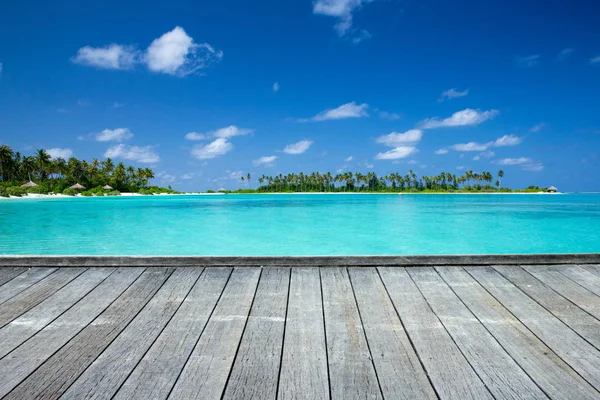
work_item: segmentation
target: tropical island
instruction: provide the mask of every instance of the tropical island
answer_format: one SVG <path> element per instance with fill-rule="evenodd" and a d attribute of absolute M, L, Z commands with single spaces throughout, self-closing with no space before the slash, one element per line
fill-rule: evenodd
<path fill-rule="evenodd" d="M 46 150 L 38 149 L 34 155 L 26 156 L 14 151 L 7 145 L 0 145 L 0 197 L 18 197 L 29 194 L 51 194 L 93 196 L 112 196 L 119 195 L 123 192 L 145 194 L 178 193 L 168 188 L 162 188 L 155 186 L 149 186 L 149 180 L 155 177 L 151 168 L 137 168 L 120 162 L 116 164 L 109 158 L 103 161 L 94 159 L 90 162 L 72 157 L 67 160 L 60 158 L 52 159 Z"/>
<path fill-rule="evenodd" d="M 535 186 L 530 186 L 521 190 L 501 187 L 501 182 L 505 171 L 499 170 L 496 175 L 486 171 L 479 173 L 470 170 L 459 176 L 448 172 L 443 172 L 435 176 L 418 176 L 413 170 L 409 170 L 407 174 L 391 173 L 384 176 L 379 176 L 374 172 L 363 174 L 359 172 L 346 172 L 334 175 L 328 172 L 324 174 L 317 172 L 306 174 L 302 173 L 271 176 L 262 175 L 257 179 L 259 187 L 255 189 L 251 188 L 252 177 L 250 173 L 240 177 L 240 181 L 247 184 L 248 188 L 232 191 L 231 193 L 373 193 L 525 193 L 556 192 L 556 187 L 542 188 Z"/>
<path fill-rule="evenodd" d="M 60 158 L 52 159 L 46 150 L 42 149 L 37 150 L 34 155 L 26 156 L 14 151 L 8 145 L 0 145 L 0 197 L 56 194 L 72 196 L 114 196 L 123 193 L 132 193 L 144 195 L 163 194 L 179 194 L 174 190 L 150 185 L 149 181 L 155 177 L 151 168 L 137 168 L 120 162 L 116 164 L 109 158 L 102 161 L 94 159 L 89 162 L 72 157 L 67 160 Z M 502 187 L 501 183 L 505 173 L 501 170 L 494 175 L 486 171 L 479 173 L 466 170 L 461 176 L 444 171 L 435 176 L 418 176 L 412 169 L 405 174 L 391 173 L 381 177 L 375 173 L 345 172 L 337 174 L 314 172 L 309 174 L 299 173 L 280 174 L 273 176 L 261 175 L 257 180 L 259 187 L 252 188 L 253 179 L 250 173 L 240 177 L 241 183 L 246 184 L 248 188 L 233 190 L 220 189 L 216 191 L 207 189 L 206 193 L 258 194 L 275 193 L 525 193 L 556 192 L 556 187 L 543 188 L 531 186 L 521 190 Z"/>

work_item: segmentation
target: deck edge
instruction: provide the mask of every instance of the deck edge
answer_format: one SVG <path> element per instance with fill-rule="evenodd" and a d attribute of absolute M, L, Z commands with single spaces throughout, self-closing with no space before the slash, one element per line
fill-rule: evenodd
<path fill-rule="evenodd" d="M 0 256 L 0 267 L 36 267 L 40 266 L 65 267 L 102 267 L 143 266 L 147 267 L 184 266 L 218 266 L 227 267 L 258 266 L 403 266 L 457 266 L 480 265 L 527 265 L 550 264 L 600 264 L 600 253 L 585 253 L 581 254 L 533 254 L 527 255 L 513 254 L 491 255 L 463 255 L 393 256 L 48 256 L 14 255 Z"/>

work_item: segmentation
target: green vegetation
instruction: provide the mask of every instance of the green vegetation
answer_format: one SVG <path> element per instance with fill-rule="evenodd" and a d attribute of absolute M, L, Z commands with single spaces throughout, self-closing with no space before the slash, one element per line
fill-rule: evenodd
<path fill-rule="evenodd" d="M 489 172 L 476 173 L 472 171 L 467 171 L 461 176 L 443 172 L 436 176 L 425 176 L 419 177 L 411 170 L 405 175 L 394 173 L 384 176 L 379 176 L 373 172 L 365 174 L 348 172 L 335 175 L 328 173 L 322 174 L 317 172 L 309 174 L 302 173 L 272 176 L 263 175 L 257 179 L 259 186 L 256 190 L 251 188 L 251 174 L 240 177 L 240 182 L 248 182 L 248 188 L 234 191 L 234 193 L 283 193 L 306 192 L 357 192 L 398 193 L 402 192 L 411 193 L 496 193 L 513 192 L 512 188 L 501 188 L 501 180 L 504 176 L 502 169 L 497 173 L 496 177 Z M 546 190 L 535 186 L 531 186 L 526 189 L 514 192 L 537 192 Z"/>
<path fill-rule="evenodd" d="M 149 180 L 154 178 L 154 172 L 149 168 L 136 168 L 132 166 L 128 166 L 120 162 L 116 164 L 109 158 L 103 161 L 95 159 L 89 162 L 72 157 L 67 160 L 60 158 L 52 159 L 46 150 L 40 149 L 36 151 L 34 155 L 26 156 L 14 151 L 7 145 L 0 145 L 0 196 L 20 196 L 27 193 L 35 193 L 39 194 L 58 193 L 73 195 L 80 193 L 85 196 L 110 195 L 117 195 L 121 192 L 139 192 L 143 191 L 147 194 L 156 193 L 174 193 L 174 191 L 154 186 L 149 187 Z M 84 192 L 68 188 L 77 182 L 87 188 Z M 19 187 L 29 181 L 33 181 L 39 186 L 28 188 Z M 104 185 L 108 185 L 115 189 L 109 190 L 101 189 Z"/>

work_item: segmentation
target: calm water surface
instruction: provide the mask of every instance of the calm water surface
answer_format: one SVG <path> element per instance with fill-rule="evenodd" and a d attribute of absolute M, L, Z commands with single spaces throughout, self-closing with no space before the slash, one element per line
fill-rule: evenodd
<path fill-rule="evenodd" d="M 69 198 L 30 200 L 0 200 L 0 254 L 125 255 L 359 255 L 555 253 L 600 252 L 600 194 L 578 195 L 564 195 L 255 195 L 114 197 L 108 198 Z"/>

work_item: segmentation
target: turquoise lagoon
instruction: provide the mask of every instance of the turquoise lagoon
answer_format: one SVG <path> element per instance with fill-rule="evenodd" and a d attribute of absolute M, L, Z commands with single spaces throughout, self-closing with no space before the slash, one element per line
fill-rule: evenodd
<path fill-rule="evenodd" d="M 600 194 L 536 195 L 323 195 L 141 196 L 137 197 L 28 199 L 0 200 L 0 254 L 71 255 L 401 255 L 466 254 L 600 253 Z"/>

